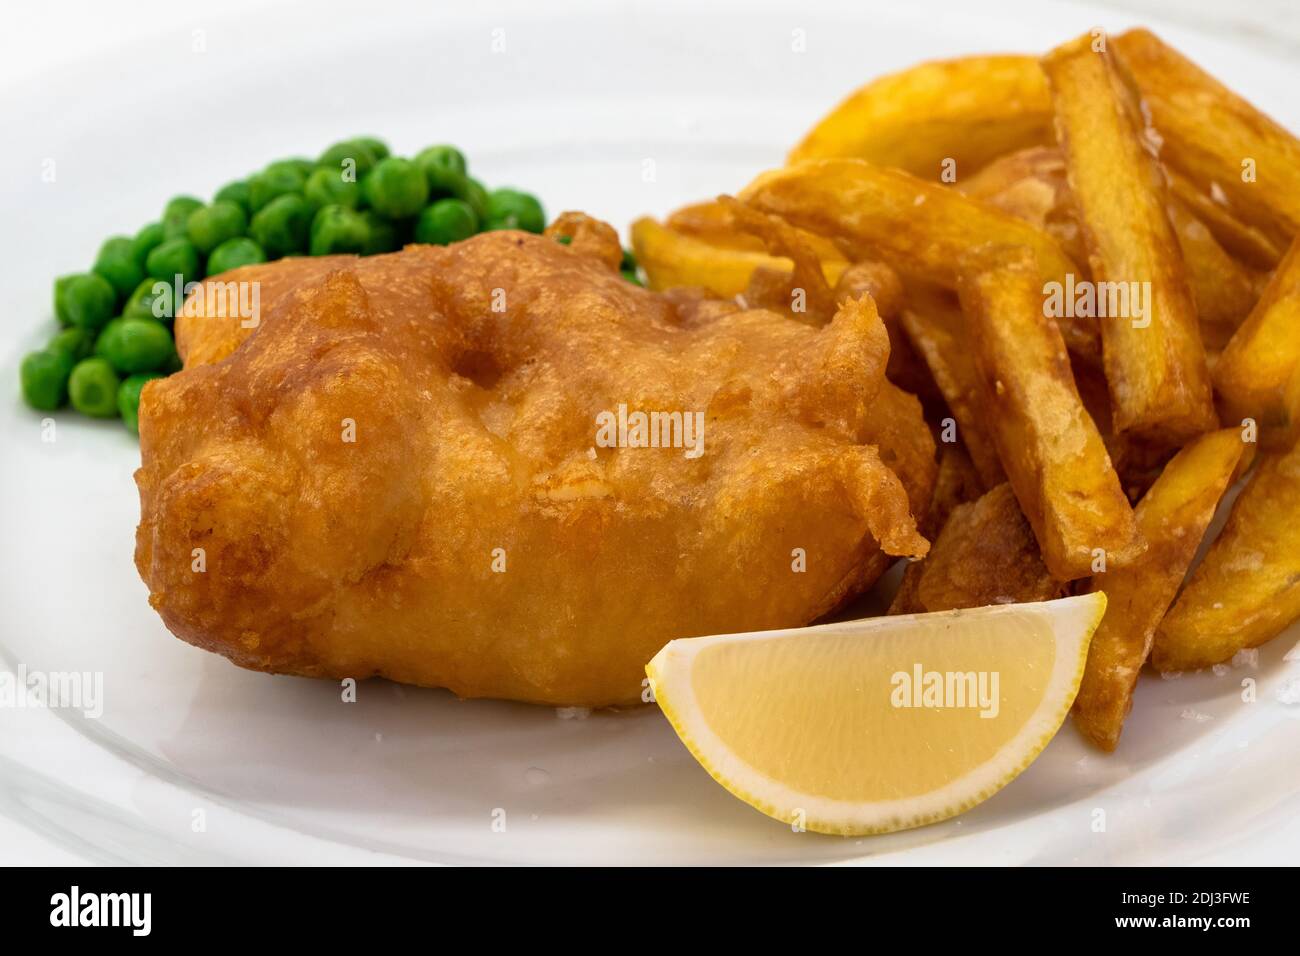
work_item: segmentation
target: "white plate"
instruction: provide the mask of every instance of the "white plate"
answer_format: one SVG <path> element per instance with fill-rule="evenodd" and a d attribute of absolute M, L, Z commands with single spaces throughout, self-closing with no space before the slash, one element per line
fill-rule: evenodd
<path fill-rule="evenodd" d="M 7 215 L 0 242 L 7 299 L 0 354 L 0 432 L 3 442 L 0 654 L 11 668 L 104 673 L 104 713 L 96 720 L 68 710 L 0 710 L 0 861 L 142 862 L 458 862 L 723 863 L 792 861 L 1120 863 L 1283 860 L 1300 848 L 1300 707 L 1279 702 L 1280 690 L 1300 669 L 1282 660 L 1296 632 L 1265 647 L 1257 665 L 1175 681 L 1143 680 L 1119 755 L 1091 754 L 1067 727 L 1029 771 L 986 804 L 947 824 L 865 841 L 796 834 L 729 797 L 694 763 L 655 710 L 562 720 L 553 710 L 490 702 L 459 702 L 447 693 L 366 682 L 356 704 L 343 704 L 336 684 L 248 673 L 173 639 L 150 610 L 132 564 L 137 446 L 121 427 L 58 414 L 56 442 L 42 443 L 40 418 L 17 401 L 16 362 L 53 329 L 48 300 L 53 275 L 87 267 L 101 238 L 148 222 L 173 193 L 210 191 L 275 157 L 311 152 L 349 134 L 378 133 L 404 153 L 437 141 L 458 142 L 487 183 L 536 189 L 552 211 L 581 207 L 615 223 L 736 188 L 782 153 L 819 114 L 866 78 L 922 59 L 984 50 L 1042 50 L 1099 22 L 1120 29 L 1130 18 L 1083 8 L 1029 4 L 832 6 L 811 13 L 798 4 L 753 3 L 701 12 L 700 5 L 659 1 L 613 11 L 606 4 L 443 9 L 441 5 L 270 8 L 254 15 L 171 19 L 165 33 L 66 63 L 38 80 L 4 84 L 0 192 Z M 1262 56 L 1168 28 L 1168 37 L 1295 129 L 1294 73 Z M 1257 702 L 1241 702 L 1243 679 L 1257 681 Z M 40 182 L 44 160 L 55 160 L 56 183 Z M 505 832 L 492 828 L 497 808 L 505 810 Z"/>

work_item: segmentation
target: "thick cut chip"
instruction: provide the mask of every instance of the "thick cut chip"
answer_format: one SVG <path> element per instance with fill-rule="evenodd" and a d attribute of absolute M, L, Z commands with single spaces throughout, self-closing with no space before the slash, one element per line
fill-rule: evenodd
<path fill-rule="evenodd" d="M 1227 206 L 1199 188 L 1184 176 L 1165 165 L 1171 195 L 1177 198 L 1203 222 L 1223 248 L 1241 262 L 1256 270 L 1271 270 L 1279 263 L 1289 241 L 1285 235 L 1275 237 L 1237 217 Z"/>
<path fill-rule="evenodd" d="M 1107 378 L 1113 400 L 1116 431 L 1136 433 L 1176 445 L 1217 425 L 1208 369 L 1178 239 L 1166 213 L 1167 195 L 1159 163 L 1141 142 L 1142 127 L 1137 105 L 1106 52 L 1094 50 L 1094 39 L 1087 35 L 1054 50 L 1042 61 L 1052 93 L 1058 142 L 1063 151 L 1089 257 Z"/>
<path fill-rule="evenodd" d="M 1093 577 L 1090 590 L 1106 592 L 1108 609 L 1091 643 L 1085 674 L 1074 707 L 1075 724 L 1087 739 L 1107 752 L 1116 749 L 1140 671 L 1151 650 L 1155 631 L 1170 605 L 1243 452 L 1244 445 L 1237 429 L 1222 429 L 1200 437 L 1175 455 L 1135 509 L 1138 522 L 1149 549 L 1128 568 L 1111 570 Z M 932 549 L 932 557 L 942 549 L 942 539 Z"/>
<path fill-rule="evenodd" d="M 1080 269 L 1049 234 L 991 205 L 962 195 L 958 191 L 922 180 L 899 170 L 879 168 L 859 159 L 809 161 L 763 174 L 742 192 L 741 198 L 802 228 L 835 239 L 853 260 L 881 258 L 901 272 L 953 289 L 961 273 L 981 261 L 989 248 L 1022 247 L 1034 255 L 1042 283 L 1065 283 L 1067 275 L 1079 275 Z M 1095 319 L 1068 315 L 1058 320 L 1070 350 L 1087 357 L 1100 357 L 1100 340 Z"/>
<path fill-rule="evenodd" d="M 1214 381 L 1225 401 L 1228 413 L 1235 417 L 1252 417 L 1264 427 L 1280 429 L 1288 440 L 1293 439 L 1300 424 L 1300 241 L 1298 237 L 1278 267 L 1253 310 L 1228 343 L 1214 368 Z"/>
<path fill-rule="evenodd" d="M 750 248 L 739 248 L 735 245 L 716 245 L 698 237 L 675 231 L 649 218 L 642 218 L 634 223 L 631 230 L 633 246 L 638 262 L 645 270 L 650 288 L 658 291 L 680 287 L 701 287 L 720 297 L 730 298 L 745 292 L 755 271 L 761 268 L 789 274 L 794 266 L 789 259 Z M 827 282 L 834 286 L 848 264 L 842 258 L 822 262 Z"/>
<path fill-rule="evenodd" d="M 1230 660 L 1239 650 L 1264 644 L 1300 616 L 1300 445 L 1283 454 L 1262 455 L 1258 466 L 1233 506 L 1224 529 L 1211 546 L 1157 631 L 1152 657 L 1155 667 L 1166 673 L 1205 667 Z"/>
<path fill-rule="evenodd" d="M 1300 140 L 1145 29 L 1135 29 L 1111 40 L 1119 59 L 1139 88 L 1150 119 L 1161 140 L 1161 158 L 1209 194 L 1222 193 L 1236 215 L 1274 235 L 1292 236 L 1300 230 Z"/>
<path fill-rule="evenodd" d="M 1207 351 L 1220 349 L 1249 313 L 1259 296 L 1256 276 L 1228 253 L 1209 229 L 1183 201 L 1170 194 L 1167 209 L 1170 221 L 1176 232 L 1197 314 L 1202 341 Z"/>
<path fill-rule="evenodd" d="M 1087 251 L 1083 244 L 1073 197 L 1070 192 L 1064 159 L 1059 149 L 1054 145 L 1033 147 L 1000 157 L 971 178 L 957 182 L 956 188 L 964 194 L 995 206 L 1047 232 L 1054 237 L 1072 260 L 1081 265 L 1087 263 Z"/>
<path fill-rule="evenodd" d="M 716 199 L 690 204 L 678 209 L 668 216 L 664 225 L 673 231 L 701 239 L 711 245 L 753 251 L 767 251 L 763 237 L 742 228 L 725 204 Z M 844 257 L 831 240 L 800 229 L 799 238 L 812 249 L 824 263 L 844 263 Z"/>
<path fill-rule="evenodd" d="M 882 166 L 896 167 L 938 181 L 945 160 L 955 161 L 958 176 L 974 171 L 995 157 L 1028 146 L 1051 141 L 1051 107 L 1044 80 L 1037 62 L 1027 55 L 973 56 L 925 63 L 877 79 L 858 89 L 822 119 L 790 154 L 789 162 L 825 158 L 862 158 Z"/>
<path fill-rule="evenodd" d="M 912 347 L 925 360 L 934 381 L 941 392 L 956 425 L 956 435 L 964 444 L 986 490 L 1004 481 L 1005 476 L 989 426 L 987 416 L 980 408 L 983 393 L 975 360 L 960 308 L 955 299 L 943 290 L 920 287 L 914 284 L 909 286 L 907 302 L 899 320 Z M 941 431 L 947 423 L 940 422 Z"/>
<path fill-rule="evenodd" d="M 1050 233 L 1076 262 L 1086 262 L 1088 257 L 1079 223 L 1074 198 L 1069 187 L 1065 161 L 1058 147 L 1033 147 L 1000 158 L 956 187 L 967 195 L 986 201 Z M 1186 264 L 1186 274 L 1200 321 L 1203 339 L 1220 349 L 1257 299 L 1257 279 L 1245 265 L 1233 258 L 1216 236 L 1185 201 L 1171 191 L 1167 210 Z"/>
<path fill-rule="evenodd" d="M 1036 269 L 1024 254 L 1008 250 L 1003 261 L 962 278 L 961 303 L 968 322 L 985 395 L 982 403 L 1006 474 L 1039 543 L 1045 563 L 1054 576 L 1065 581 L 1091 575 L 1097 557 L 1104 556 L 1108 566 L 1119 566 L 1139 555 L 1144 547 L 1130 506 L 1098 430 L 1082 404 L 1059 331 L 1043 314 L 1043 298 Z"/>

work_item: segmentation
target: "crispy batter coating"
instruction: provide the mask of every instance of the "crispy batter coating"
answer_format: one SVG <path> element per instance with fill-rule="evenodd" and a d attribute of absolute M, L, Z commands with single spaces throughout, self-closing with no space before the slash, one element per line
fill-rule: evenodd
<path fill-rule="evenodd" d="M 1113 751 L 1117 746 L 1138 677 L 1152 647 L 1155 632 L 1170 605 L 1245 448 L 1237 429 L 1222 429 L 1196 439 L 1174 457 L 1136 507 L 1137 522 L 1148 544 L 1148 549 L 1130 568 L 1110 570 L 1091 579 L 1090 591 L 1104 591 L 1108 600 L 1104 617 L 1090 644 L 1085 672 L 1073 708 L 1076 726 L 1087 739 L 1105 751 Z"/>
<path fill-rule="evenodd" d="M 890 614 L 930 612 L 1007 603 L 1043 601 L 1062 596 L 1068 590 L 1065 583 L 1053 578 L 1041 558 L 1037 542 L 1009 484 L 1002 483 L 975 501 L 954 506 L 934 544 L 931 555 L 924 561 L 910 565 L 907 570 L 911 580 L 905 580 L 890 609 Z"/>
<path fill-rule="evenodd" d="M 286 260 L 231 272 L 220 279 L 261 283 L 261 317 L 255 330 L 207 314 L 177 319 L 185 371 L 147 385 L 141 403 L 141 509 L 136 560 L 154 607 L 177 636 L 257 670 L 337 678 L 377 675 L 456 692 L 566 705 L 613 706 L 641 700 L 643 665 L 666 641 L 683 636 L 803 624 L 841 604 L 886 564 L 880 553 L 922 555 L 928 546 L 916 531 L 905 488 L 867 439 L 884 428 L 872 415 L 884 384 L 888 340 L 870 298 L 844 302 L 832 322 L 818 330 L 761 310 L 712 309 L 638 289 L 580 250 L 521 232 L 493 232 L 447 247 L 412 247 L 393 255 Z M 599 424 L 625 410 L 704 416 L 702 455 L 685 447 L 604 447 Z M 892 451 L 903 470 L 913 455 Z"/>

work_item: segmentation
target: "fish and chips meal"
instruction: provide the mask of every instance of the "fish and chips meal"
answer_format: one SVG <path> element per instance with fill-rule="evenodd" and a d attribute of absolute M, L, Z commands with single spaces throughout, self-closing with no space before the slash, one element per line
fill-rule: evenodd
<path fill-rule="evenodd" d="M 121 416 L 140 433 L 138 567 L 153 607 L 174 635 L 250 669 L 339 680 L 375 676 L 475 696 L 588 708 L 657 703 L 699 763 L 738 797 L 798 830 L 870 834 L 944 820 L 988 798 L 1031 763 L 1071 712 L 1081 736 L 1104 752 L 1115 751 L 1143 668 L 1169 673 L 1220 666 L 1282 633 L 1300 612 L 1300 140 L 1145 29 L 1111 37 L 1097 30 L 1039 56 L 995 55 L 926 63 L 870 82 L 834 107 L 773 170 L 631 228 L 631 251 L 609 224 L 575 211 L 549 222 L 528 193 L 483 190 L 450 146 L 401 161 L 370 137 L 342 142 L 315 163 L 283 161 L 207 203 L 181 203 L 134 239 L 109 240 L 94 271 L 56 284 L 61 337 L 23 364 L 29 403 Z M 882 614 L 854 621 L 853 600 L 874 588 Z"/>

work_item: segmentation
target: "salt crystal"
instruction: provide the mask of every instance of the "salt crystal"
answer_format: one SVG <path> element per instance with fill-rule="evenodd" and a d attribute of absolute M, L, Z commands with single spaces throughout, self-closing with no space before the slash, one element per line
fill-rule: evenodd
<path fill-rule="evenodd" d="M 1291 678 L 1283 683 L 1278 689 L 1276 693 L 1277 700 L 1281 703 L 1287 705 L 1295 705 L 1300 704 L 1300 678 Z"/>
<path fill-rule="evenodd" d="M 1238 651 L 1232 660 L 1232 667 L 1238 667 L 1247 666 L 1257 669 L 1259 661 L 1259 652 L 1257 648 L 1249 648 Z"/>
<path fill-rule="evenodd" d="M 556 714 L 559 719 L 566 720 L 584 720 L 589 717 L 592 712 L 590 708 L 582 707 L 557 707 Z"/>
<path fill-rule="evenodd" d="M 1197 722 L 1205 722 L 1213 719 L 1212 715 L 1198 711 L 1192 708 L 1185 708 L 1180 714 L 1180 718 Z"/>

